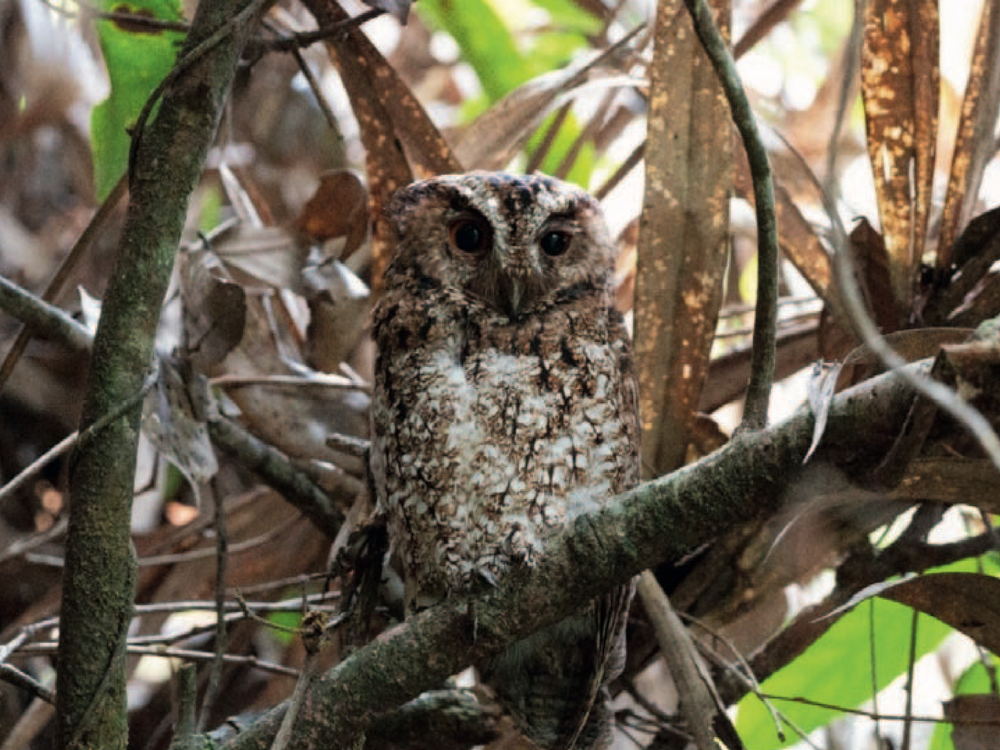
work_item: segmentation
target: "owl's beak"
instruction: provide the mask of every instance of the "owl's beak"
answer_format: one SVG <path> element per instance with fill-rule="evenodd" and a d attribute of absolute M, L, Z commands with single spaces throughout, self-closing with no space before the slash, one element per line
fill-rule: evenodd
<path fill-rule="evenodd" d="M 535 267 L 530 259 L 525 259 L 526 252 L 511 254 L 518 259 L 512 262 L 511 257 L 502 258 L 498 256 L 493 258 L 494 266 L 493 287 L 489 292 L 497 305 L 512 321 L 527 313 L 532 304 L 542 283 L 542 270 Z"/>
<path fill-rule="evenodd" d="M 507 268 L 499 277 L 499 288 L 495 290 L 496 297 L 501 307 L 511 320 L 516 320 L 530 310 L 538 295 L 541 283 L 541 277 L 530 270 L 513 271 Z"/>
<path fill-rule="evenodd" d="M 516 318 L 523 309 L 523 305 L 525 298 L 526 285 L 522 279 L 508 277 L 509 282 L 505 291 L 508 304 L 508 311 L 511 318 Z"/>

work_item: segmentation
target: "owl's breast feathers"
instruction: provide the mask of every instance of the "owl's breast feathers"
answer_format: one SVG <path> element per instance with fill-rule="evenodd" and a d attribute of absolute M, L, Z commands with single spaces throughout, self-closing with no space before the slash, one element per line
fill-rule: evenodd
<path fill-rule="evenodd" d="M 604 290 L 592 290 L 517 323 L 451 300 L 443 290 L 427 289 L 422 296 L 389 291 L 375 312 L 374 334 L 379 351 L 376 376 L 374 460 L 380 499 L 392 517 L 396 547 L 403 552 L 410 604 L 419 607 L 497 577 L 512 564 L 529 564 L 541 548 L 546 532 L 635 484 L 638 478 L 638 421 L 631 351 L 620 315 L 607 305 Z"/>

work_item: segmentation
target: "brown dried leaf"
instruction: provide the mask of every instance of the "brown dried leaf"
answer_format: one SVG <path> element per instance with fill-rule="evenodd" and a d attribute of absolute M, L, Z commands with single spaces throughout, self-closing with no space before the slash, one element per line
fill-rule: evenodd
<path fill-rule="evenodd" d="M 989 277 L 991 268 L 1000 255 L 1000 208 L 993 208 L 978 215 L 971 220 L 951 247 L 951 260 L 957 267 L 958 274 L 947 274 L 947 284 L 932 287 L 922 314 L 924 321 L 933 325 L 951 321 L 954 314 L 972 301 L 969 297 L 976 287 L 982 284 Z M 990 316 L 985 315 L 972 322 L 976 323 Z"/>
<path fill-rule="evenodd" d="M 882 235 L 878 233 L 863 216 L 849 235 L 857 276 L 875 323 L 884 334 L 896 331 L 899 327 L 892 284 L 892 262 Z"/>
<path fill-rule="evenodd" d="M 923 253 L 929 214 L 936 142 L 939 89 L 939 26 L 937 0 L 874 0 L 867 5 L 862 63 L 862 96 L 865 110 L 869 157 L 871 161 L 879 207 L 880 223 L 887 250 L 897 327 L 906 323 L 915 289 L 915 271 Z"/>
<path fill-rule="evenodd" d="M 691 423 L 707 376 L 710 346 L 719 312 L 728 246 L 728 204 L 732 183 L 732 129 L 718 125 L 730 121 L 729 111 L 712 67 L 699 44 L 687 13 L 677 16 L 674 4 L 661 2 L 656 17 L 650 87 L 644 206 L 640 224 L 635 299 L 635 334 L 644 427 L 642 464 L 656 475 L 673 470 L 683 463 Z M 712 3 L 725 30 L 729 2 Z"/>
<path fill-rule="evenodd" d="M 1000 578 L 976 573 L 953 572 L 928 574 L 906 580 L 887 587 L 877 593 L 881 596 L 902 603 L 936 618 L 965 634 L 994 653 L 1000 653 Z"/>
<path fill-rule="evenodd" d="M 1000 476 L 989 460 L 954 457 L 942 458 L 923 458 L 912 461 L 901 481 L 893 490 L 891 494 L 894 499 L 925 502 L 926 501 L 970 505 L 990 513 L 1000 513 Z"/>
<path fill-rule="evenodd" d="M 344 468 L 351 473 L 363 473 L 363 462 L 327 447 L 325 437 L 334 432 L 358 437 L 367 435 L 369 398 L 363 386 L 345 387 L 344 378 L 334 381 L 302 364 L 294 331 L 288 331 L 280 297 L 273 293 L 261 293 L 248 297 L 246 330 L 240 344 L 227 357 L 224 363 L 228 396 L 240 407 L 244 421 L 252 432 L 294 459 L 326 461 Z"/>
<path fill-rule="evenodd" d="M 308 246 L 298 240 L 294 233 L 285 227 L 256 225 L 252 223 L 240 222 L 215 237 L 211 244 L 213 250 L 236 280 L 241 283 L 264 284 L 271 287 L 299 291 L 301 284 L 301 272 L 309 250 Z"/>
<path fill-rule="evenodd" d="M 184 334 L 193 367 L 199 372 L 212 375 L 214 369 L 239 342 L 242 337 L 246 318 L 246 300 L 243 288 L 231 280 L 217 257 L 209 251 L 200 249 L 189 249 L 179 255 L 178 266 L 181 294 L 184 305 Z"/>
<path fill-rule="evenodd" d="M 954 724 L 952 728 L 951 737 L 955 750 L 1000 750 L 1000 735 L 997 730 L 1000 725 L 1000 697 L 992 694 L 972 694 L 956 696 L 943 704 L 945 718 Z"/>
<path fill-rule="evenodd" d="M 963 342 L 967 340 L 972 331 L 966 328 L 934 328 L 929 327 L 895 332 L 884 337 L 886 342 L 898 356 L 908 362 L 937 356 L 943 346 Z M 879 357 L 866 345 L 861 345 L 852 349 L 843 359 L 840 378 L 838 382 L 838 390 L 872 376 L 883 370 L 883 364 Z"/>
<path fill-rule="evenodd" d="M 368 194 L 361 176 L 353 170 L 335 170 L 320 175 L 320 184 L 295 221 L 294 227 L 318 245 L 340 236 L 346 239 L 339 256 L 341 260 L 346 259 L 365 241 L 368 229 Z"/>
<path fill-rule="evenodd" d="M 189 482 L 195 498 L 200 506 L 200 485 L 212 477 L 218 469 L 215 452 L 208 435 L 206 419 L 207 390 L 199 394 L 199 389 L 207 389 L 203 379 L 193 373 L 183 373 L 178 362 L 169 357 L 161 357 L 159 361 L 159 375 L 154 387 L 145 400 L 141 427 L 158 451 L 180 471 Z"/>
<path fill-rule="evenodd" d="M 341 364 L 355 348 L 365 330 L 371 307 L 370 290 L 345 264 L 334 261 L 306 268 L 303 273 L 304 294 L 309 305 L 310 319 L 306 341 L 306 359 L 310 366 L 322 372 L 336 372 Z"/>
<path fill-rule="evenodd" d="M 506 165 L 525 145 L 543 119 L 555 108 L 562 105 L 587 79 L 592 69 L 617 54 L 628 45 L 642 28 L 641 26 L 628 35 L 597 55 L 573 63 L 562 69 L 549 72 L 533 78 L 502 98 L 461 131 L 454 140 L 454 149 L 457 160 L 467 169 L 499 169 Z M 635 85 L 637 81 L 620 77 L 608 77 L 600 83 L 609 87 Z"/>
<path fill-rule="evenodd" d="M 452 154 L 450 148 L 408 87 L 359 28 L 351 27 L 344 34 L 335 36 L 328 41 L 327 48 L 350 98 L 366 153 L 366 173 L 369 185 L 370 215 L 373 219 L 372 234 L 373 279 L 379 284 L 393 245 L 392 231 L 384 214 L 384 210 L 395 191 L 412 181 L 413 176 L 407 156 L 419 170 L 428 175 L 461 171 L 461 167 Z M 349 17 L 338 4 L 310 0 L 306 4 L 321 27 L 345 21 Z"/>
<path fill-rule="evenodd" d="M 952 244 L 961 227 L 965 225 L 975 204 L 985 165 L 994 154 L 993 134 L 1000 103 L 1000 8 L 994 2 L 984 2 L 982 8 L 978 34 L 972 56 L 970 72 L 961 108 L 961 116 L 955 144 L 946 196 L 941 221 L 941 230 L 937 251 L 937 266 L 945 269 L 953 262 L 957 262 L 952 251 Z"/>

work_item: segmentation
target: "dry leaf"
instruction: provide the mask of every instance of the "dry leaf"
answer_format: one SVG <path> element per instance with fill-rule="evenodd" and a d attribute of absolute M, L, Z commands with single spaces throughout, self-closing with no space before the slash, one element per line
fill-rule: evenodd
<path fill-rule="evenodd" d="M 195 370 L 209 375 L 242 338 L 246 317 L 246 300 L 243 288 L 231 280 L 217 257 L 206 250 L 188 249 L 179 255 L 178 266 L 181 294 L 184 304 L 184 327 L 187 353 Z"/>
<path fill-rule="evenodd" d="M 588 75 L 595 67 L 611 58 L 627 46 L 643 27 L 641 25 L 615 44 L 600 53 L 557 70 L 537 76 L 506 95 L 459 132 L 455 138 L 454 151 L 459 162 L 467 169 L 500 169 L 509 163 L 528 141 L 544 118 L 587 82 Z M 604 87 L 642 85 L 646 82 L 616 75 L 597 83 Z"/>
<path fill-rule="evenodd" d="M 906 324 L 915 289 L 915 272 L 922 255 L 927 231 L 936 144 L 939 89 L 939 25 L 937 0 L 874 0 L 866 5 L 864 44 L 862 58 L 862 95 L 866 117 L 867 142 L 879 206 L 880 225 L 888 256 L 895 324 L 891 330 Z"/>
<path fill-rule="evenodd" d="M 730 121 L 729 110 L 712 67 L 701 48 L 687 15 L 675 16 L 675 7 L 663 2 L 657 12 L 650 86 L 644 206 L 640 223 L 635 298 L 635 344 L 643 419 L 643 464 L 654 476 L 677 468 L 684 460 L 689 429 L 707 376 L 710 345 L 718 317 L 729 242 L 728 213 L 732 179 L 732 130 L 717 124 Z M 719 11 L 723 22 L 729 13 Z"/>
<path fill-rule="evenodd" d="M 205 382 L 192 372 L 183 373 L 181 364 L 173 357 L 159 357 L 159 376 L 154 387 L 145 400 L 142 421 L 142 429 L 159 452 L 184 475 L 190 485 L 197 503 L 200 507 L 200 484 L 211 478 L 218 469 L 215 452 L 208 435 L 206 420 L 210 400 Z"/>
<path fill-rule="evenodd" d="M 975 205 L 985 166 L 995 153 L 994 129 L 1000 104 L 1000 8 L 994 2 L 984 2 L 979 27 L 971 62 L 971 67 L 961 110 L 962 114 L 955 142 L 949 179 L 941 221 L 941 229 L 937 250 L 937 268 L 946 268 L 953 263 L 961 265 L 962 261 L 954 256 L 952 244 L 961 227 L 965 225 Z"/>
<path fill-rule="evenodd" d="M 361 176 L 355 170 L 338 170 L 325 173 L 320 177 L 320 184 L 295 221 L 295 228 L 307 236 L 313 243 L 322 244 L 334 238 L 344 238 L 345 242 L 338 256 L 343 261 L 362 245 L 367 236 L 369 218 L 368 209 L 368 193 Z"/>
<path fill-rule="evenodd" d="M 309 305 L 310 319 L 306 341 L 306 359 L 310 366 L 322 372 L 335 372 L 355 348 L 365 330 L 371 308 L 370 289 L 348 267 L 338 261 L 334 261 L 308 267 L 303 272 L 304 293 Z"/>
<path fill-rule="evenodd" d="M 992 694 L 958 695 L 943 704 L 945 718 L 953 723 L 951 737 L 955 750 L 1000 750 L 1000 697 Z"/>

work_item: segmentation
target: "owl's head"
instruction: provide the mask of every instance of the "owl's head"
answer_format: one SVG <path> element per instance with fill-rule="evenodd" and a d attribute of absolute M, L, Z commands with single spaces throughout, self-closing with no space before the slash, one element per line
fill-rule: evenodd
<path fill-rule="evenodd" d="M 575 186 L 541 175 L 522 176 L 496 172 L 475 172 L 420 181 L 398 191 L 388 210 L 399 237 L 391 272 L 417 276 L 423 285 L 443 286 L 447 292 L 513 320 L 555 304 L 607 291 L 615 257 L 600 207 L 594 198 Z"/>

